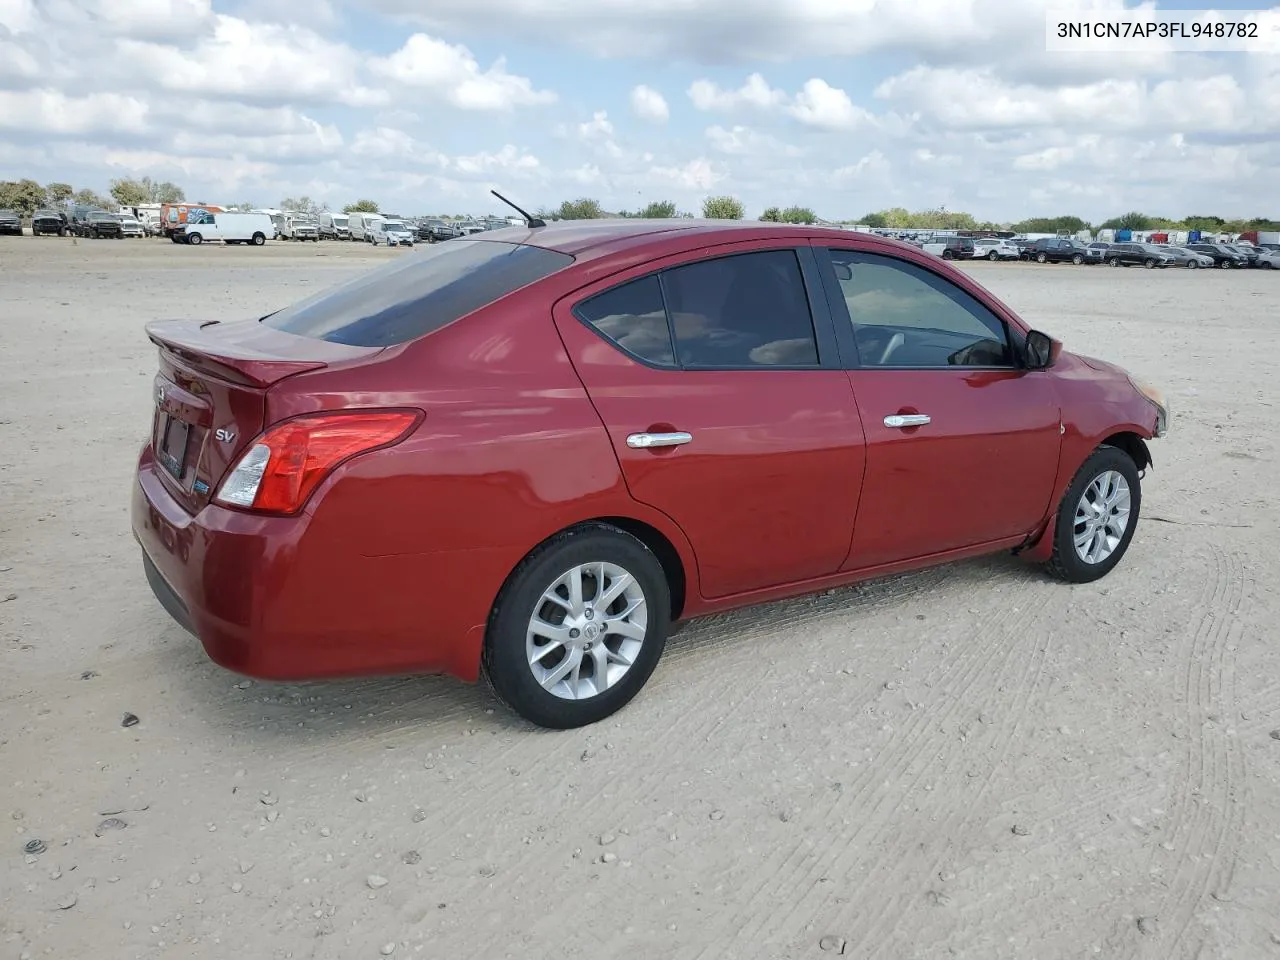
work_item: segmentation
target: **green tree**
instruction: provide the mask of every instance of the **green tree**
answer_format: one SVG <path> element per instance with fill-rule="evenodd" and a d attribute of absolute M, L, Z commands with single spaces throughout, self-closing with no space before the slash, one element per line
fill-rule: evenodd
<path fill-rule="evenodd" d="M 29 216 L 46 202 L 46 190 L 38 183 L 30 178 L 17 181 L 8 181 L 0 182 L 0 208 L 12 209 L 22 215 Z"/>
<path fill-rule="evenodd" d="M 297 198 L 286 198 L 280 201 L 280 208 L 286 211 L 314 215 L 320 212 L 320 206 L 307 196 L 302 196 Z M 365 212 L 376 213 L 377 209 L 358 212 Z"/>
<path fill-rule="evenodd" d="M 712 196 L 703 201 L 702 215 L 704 219 L 740 220 L 744 218 L 745 212 L 743 205 L 739 200 L 731 196 Z"/>
<path fill-rule="evenodd" d="M 110 198 L 101 196 L 91 189 L 87 188 L 83 188 L 75 192 L 71 198 L 74 203 L 78 205 L 102 208 L 105 209 L 110 208 L 113 204 Z"/>
<path fill-rule="evenodd" d="M 142 184 L 137 181 L 129 179 L 116 179 L 111 182 L 110 189 L 110 194 L 120 206 L 135 206 L 149 202 L 148 192 Z"/>
<path fill-rule="evenodd" d="M 880 229 L 888 227 L 888 220 L 885 214 L 880 212 L 875 212 L 864 215 L 857 223 L 873 228 Z"/>
<path fill-rule="evenodd" d="M 811 225 L 816 222 L 817 216 L 811 208 L 794 206 L 787 208 L 781 212 L 781 221 L 786 223 Z"/>
<path fill-rule="evenodd" d="M 636 213 L 636 217 L 644 219 L 667 219 L 676 217 L 677 211 L 675 203 L 670 201 L 652 201 Z"/>
<path fill-rule="evenodd" d="M 1106 221 L 1099 225 L 1101 229 L 1126 229 L 1143 231 L 1153 229 L 1156 225 L 1154 218 L 1137 211 L 1132 211 Z"/>
<path fill-rule="evenodd" d="M 343 207 L 343 212 L 348 214 L 353 213 L 378 213 L 378 204 L 372 200 L 362 199 Z"/>
<path fill-rule="evenodd" d="M 605 215 L 600 203 L 596 200 L 588 198 L 580 198 L 574 201 L 563 201 L 557 212 L 557 219 L 564 220 L 602 219 Z"/>
<path fill-rule="evenodd" d="M 782 212 L 780 208 L 774 206 L 765 209 L 760 216 L 759 220 L 763 222 L 784 222 Z"/>
<path fill-rule="evenodd" d="M 1082 230 L 1090 229 L 1090 223 L 1076 216 L 1065 215 L 1056 217 L 1035 217 L 1026 219 L 1012 225 L 1012 229 L 1018 232 L 1031 233 L 1057 233 L 1061 231 L 1074 234 Z"/>
<path fill-rule="evenodd" d="M 55 182 L 47 185 L 45 189 L 49 202 L 55 204 L 60 204 L 64 203 L 71 198 L 74 192 L 72 185 L 60 182 Z"/>

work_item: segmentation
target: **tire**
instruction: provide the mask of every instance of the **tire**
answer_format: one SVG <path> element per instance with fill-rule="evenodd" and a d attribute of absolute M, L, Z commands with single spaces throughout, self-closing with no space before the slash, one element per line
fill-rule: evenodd
<path fill-rule="evenodd" d="M 1084 256 L 1080 254 L 1075 254 L 1072 258 L 1072 263 L 1078 266 L 1084 264 Z"/>
<path fill-rule="evenodd" d="M 535 550 L 515 569 L 501 591 L 489 621 L 483 657 L 483 672 L 496 695 L 522 717 L 537 725 L 554 729 L 570 729 L 598 722 L 625 706 L 640 691 L 658 663 L 669 631 L 671 602 L 668 584 L 660 562 L 644 543 L 617 528 L 603 523 L 591 523 L 562 532 Z M 596 598 L 604 585 L 582 571 L 603 564 L 619 577 L 630 574 L 628 590 L 610 606 L 617 612 L 619 606 L 631 604 L 643 633 L 637 649 L 634 637 L 605 632 L 590 646 L 584 633 L 598 623 L 589 607 L 577 616 L 582 630 L 574 629 L 573 647 L 533 642 L 530 629 L 536 619 L 550 628 L 565 621 L 565 607 L 543 598 L 544 592 L 568 590 L 568 583 L 560 583 L 578 569 L 583 598 Z M 579 675 L 578 698 L 551 692 L 535 674 L 535 668 L 546 671 L 542 680 L 555 679 L 552 672 L 565 665 L 568 650 L 593 676 Z M 620 671 L 602 693 L 594 691 L 594 671 L 600 659 Z M 569 685 L 574 672 L 555 683 Z M 631 660 L 609 660 L 610 654 Z M 532 666 L 539 649 L 546 649 Z"/>
<path fill-rule="evenodd" d="M 1189 260 L 1186 265 L 1188 270 L 1189 269 L 1193 270 L 1198 268 L 1198 262 L 1194 260 Z"/>
<path fill-rule="evenodd" d="M 993 250 L 987 255 L 987 259 L 991 262 L 997 262 L 999 258 L 998 254 Z"/>
<path fill-rule="evenodd" d="M 1141 483 L 1137 466 L 1128 454 L 1118 448 L 1104 445 L 1096 449 L 1080 468 L 1060 503 L 1054 523 L 1053 552 L 1045 570 L 1056 578 L 1073 583 L 1088 583 L 1099 579 L 1111 571 L 1126 553 L 1138 523 L 1141 503 Z M 1109 552 L 1093 563 L 1081 557 L 1076 545 L 1077 529 L 1083 535 L 1095 529 L 1103 529 L 1105 535 L 1101 541 L 1095 537 L 1085 541 L 1085 552 L 1104 544 Z M 1091 517 L 1093 499 L 1101 491 L 1116 497 L 1116 507 L 1107 514 L 1109 523 L 1100 528 Z M 1117 523 L 1111 519 L 1123 506 L 1125 498 L 1119 494 L 1116 477 L 1122 478 L 1127 489 L 1128 511 L 1123 529 L 1113 544 L 1108 541 L 1117 531 Z"/>
<path fill-rule="evenodd" d="M 253 245 L 260 246 L 264 245 L 266 241 L 266 238 L 264 234 L 260 232 L 255 232 L 252 236 L 251 240 Z"/>
<path fill-rule="evenodd" d="M 1231 261 L 1227 260 L 1223 260 L 1219 265 L 1220 269 L 1231 269 L 1232 265 Z"/>
<path fill-rule="evenodd" d="M 1112 257 L 1107 260 L 1108 265 L 1111 267 L 1118 267 L 1121 265 L 1121 261 L 1117 257 Z"/>
<path fill-rule="evenodd" d="M 186 240 L 187 243 L 193 245 L 200 245 L 203 241 L 203 237 L 197 232 L 188 234 Z"/>
<path fill-rule="evenodd" d="M 1046 264 L 1048 259 L 1046 253 L 1040 252 L 1036 257 L 1036 261 L 1041 264 Z"/>
<path fill-rule="evenodd" d="M 1144 267 L 1147 269 L 1154 269 L 1157 263 L 1152 259 L 1148 259 L 1144 261 Z"/>

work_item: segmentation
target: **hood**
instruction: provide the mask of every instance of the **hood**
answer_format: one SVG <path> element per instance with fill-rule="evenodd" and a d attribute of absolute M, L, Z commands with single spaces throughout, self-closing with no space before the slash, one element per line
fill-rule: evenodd
<path fill-rule="evenodd" d="M 1095 370 L 1101 372 L 1109 373 L 1128 378 L 1130 374 L 1125 369 L 1111 362 L 1079 354 L 1074 355 L 1081 361 Z"/>

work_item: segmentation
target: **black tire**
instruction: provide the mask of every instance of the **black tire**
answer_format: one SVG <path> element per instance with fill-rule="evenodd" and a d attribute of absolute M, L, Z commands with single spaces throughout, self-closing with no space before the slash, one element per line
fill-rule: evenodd
<path fill-rule="evenodd" d="M 1080 467 L 1063 497 L 1054 521 L 1053 553 L 1045 568 L 1050 575 L 1070 583 L 1088 583 L 1099 579 L 1107 574 L 1120 562 L 1127 550 L 1138 524 L 1141 504 L 1141 482 L 1136 464 L 1128 454 L 1116 447 L 1104 445 L 1097 448 Z M 1114 471 L 1122 475 L 1128 484 L 1130 493 L 1130 510 L 1128 523 L 1122 536 L 1110 555 L 1096 563 L 1089 563 L 1079 557 L 1074 544 L 1077 506 L 1094 480 L 1108 471 Z"/>
<path fill-rule="evenodd" d="M 1036 256 L 1036 261 L 1041 264 L 1047 263 L 1048 259 L 1047 255 L 1043 251 Z"/>
<path fill-rule="evenodd" d="M 1198 261 L 1194 260 L 1189 260 L 1186 265 L 1187 269 L 1198 269 Z"/>
<path fill-rule="evenodd" d="M 1148 258 L 1144 262 L 1144 267 L 1147 269 L 1154 269 L 1156 265 L 1156 260 Z"/>
<path fill-rule="evenodd" d="M 266 238 L 264 234 L 260 232 L 255 232 L 252 236 L 252 241 L 253 245 L 260 246 L 264 245 L 266 241 Z"/>
<path fill-rule="evenodd" d="M 1121 262 L 1119 258 L 1113 257 L 1107 260 L 1108 265 L 1113 268 L 1121 266 Z"/>
<path fill-rule="evenodd" d="M 1222 269 L 1231 269 L 1233 265 L 1231 261 L 1227 260 L 1223 260 L 1218 266 Z"/>
<path fill-rule="evenodd" d="M 1082 265 L 1084 262 L 1084 256 L 1078 253 L 1072 256 L 1072 263 L 1075 265 Z"/>
<path fill-rule="evenodd" d="M 201 234 L 197 232 L 187 234 L 186 239 L 186 243 L 193 245 L 198 245 L 203 242 L 203 238 Z"/>
<path fill-rule="evenodd" d="M 987 255 L 987 259 L 992 262 L 997 262 L 999 258 L 997 252 L 993 250 Z"/>
<path fill-rule="evenodd" d="M 524 718 L 537 725 L 554 729 L 570 729 L 598 722 L 625 706 L 642 688 L 659 661 L 669 632 L 671 603 L 669 588 L 661 563 L 645 544 L 618 528 L 602 523 L 591 523 L 563 531 L 539 547 L 514 570 L 500 593 L 489 621 L 483 657 L 483 673 L 499 699 Z M 594 562 L 615 563 L 631 574 L 642 591 L 647 618 L 645 638 L 630 668 L 602 693 L 576 700 L 561 698 L 543 688 L 533 674 L 526 649 L 529 622 L 543 594 L 567 569 Z"/>
<path fill-rule="evenodd" d="M 949 249 L 945 249 L 942 253 L 942 259 L 946 260 L 950 260 L 954 259 L 954 255 Z"/>

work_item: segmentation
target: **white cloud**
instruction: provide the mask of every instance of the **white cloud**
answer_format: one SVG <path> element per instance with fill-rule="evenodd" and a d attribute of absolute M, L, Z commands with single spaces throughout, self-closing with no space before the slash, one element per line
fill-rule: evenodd
<path fill-rule="evenodd" d="M 181 93 L 239 98 L 252 102 L 336 102 L 354 106 L 379 105 L 388 101 L 389 93 L 360 84 L 361 59 L 355 51 L 302 28 L 267 24 L 253 24 L 237 18 L 219 15 L 211 35 L 201 38 L 191 50 L 149 41 L 124 40 L 119 43 L 123 59 L 164 89 Z"/>
<path fill-rule="evenodd" d="M 718 125 L 714 125 L 705 129 L 705 135 L 712 148 L 721 153 L 738 156 L 769 157 L 778 156 L 797 157 L 803 155 L 803 150 L 797 146 L 739 124 L 729 128 Z"/>
<path fill-rule="evenodd" d="M 800 92 L 796 95 L 790 109 L 791 115 L 806 125 L 828 130 L 848 130 L 865 121 L 870 120 L 870 114 L 865 110 L 855 106 L 845 91 L 831 86 L 822 79 L 816 78 L 807 81 Z"/>
<path fill-rule="evenodd" d="M 695 81 L 689 88 L 687 93 L 695 108 L 701 111 L 731 111 L 744 107 L 767 110 L 785 103 L 787 97 L 783 91 L 771 88 L 760 73 L 752 73 L 738 90 L 723 90 L 711 81 L 703 79 Z"/>
<path fill-rule="evenodd" d="M 698 158 L 678 166 L 654 166 L 649 169 L 648 174 L 651 180 L 657 184 L 676 187 L 688 191 L 703 191 L 711 189 L 726 179 L 725 173 L 704 158 Z"/>
<path fill-rule="evenodd" d="M 613 125 L 608 119 L 607 111 L 598 111 L 593 114 L 592 120 L 578 124 L 578 135 L 585 140 L 597 140 L 611 137 L 614 131 Z"/>
<path fill-rule="evenodd" d="M 541 165 L 538 158 L 522 151 L 513 145 L 507 144 L 495 153 L 483 152 L 468 156 L 458 157 L 453 163 L 454 169 L 465 174 L 473 175 L 499 173 L 528 174 L 539 169 Z"/>
<path fill-rule="evenodd" d="M 661 93 L 645 85 L 637 85 L 630 92 L 630 104 L 635 115 L 642 119 L 658 123 L 664 123 L 668 121 L 670 114 L 668 103 Z"/>
<path fill-rule="evenodd" d="M 56 90 L 39 89 L 17 92 L 0 90 L 0 128 L 29 133 L 42 133 L 64 135 L 81 135 L 98 132 L 138 132 L 144 129 L 148 112 L 147 105 L 137 99 L 108 93 L 94 94 L 84 97 L 69 97 Z"/>
<path fill-rule="evenodd" d="M 441 96 L 453 105 L 462 109 L 485 111 L 509 110 L 515 107 L 552 103 L 556 100 L 555 92 L 536 89 L 528 78 L 508 73 L 501 58 L 484 71 L 465 46 L 451 44 L 421 33 L 410 36 L 400 49 L 386 58 L 375 59 L 371 66 L 374 73 L 386 79 Z"/>

